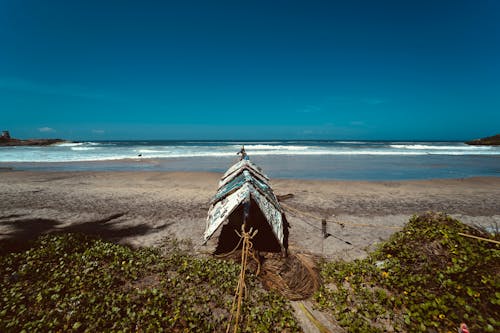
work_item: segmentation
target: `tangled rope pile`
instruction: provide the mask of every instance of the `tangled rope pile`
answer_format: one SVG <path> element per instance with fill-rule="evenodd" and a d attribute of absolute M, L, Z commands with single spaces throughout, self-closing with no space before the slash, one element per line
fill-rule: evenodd
<path fill-rule="evenodd" d="M 259 277 L 262 283 L 266 288 L 275 290 L 288 299 L 293 300 L 300 300 L 308 298 L 320 287 L 320 276 L 315 264 L 313 256 L 297 253 L 291 253 L 287 258 L 281 258 L 276 254 L 268 254 L 262 266 L 262 273 Z"/>
<path fill-rule="evenodd" d="M 257 277 L 264 287 L 269 290 L 274 290 L 283 296 L 290 300 L 300 300 L 309 298 L 319 287 L 321 282 L 320 275 L 315 263 L 317 261 L 315 256 L 309 254 L 299 253 L 289 253 L 288 257 L 282 258 L 280 254 L 274 253 L 266 253 L 261 257 L 260 272 Z M 239 261 L 241 257 L 239 250 L 235 250 L 231 255 L 217 257 L 237 261 Z M 249 261 L 246 267 L 247 271 L 256 272 L 259 270 L 259 262 Z"/>

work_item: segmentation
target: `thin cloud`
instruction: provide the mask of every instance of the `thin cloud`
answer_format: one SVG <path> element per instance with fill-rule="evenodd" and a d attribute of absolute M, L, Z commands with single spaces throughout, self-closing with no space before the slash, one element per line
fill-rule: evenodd
<path fill-rule="evenodd" d="M 93 128 L 92 133 L 99 134 L 104 134 L 105 132 L 104 130 L 98 129 L 94 129 Z"/>
<path fill-rule="evenodd" d="M 55 129 L 48 127 L 40 127 L 42 128 L 38 128 L 38 131 L 43 133 L 54 132 L 55 132 Z"/>

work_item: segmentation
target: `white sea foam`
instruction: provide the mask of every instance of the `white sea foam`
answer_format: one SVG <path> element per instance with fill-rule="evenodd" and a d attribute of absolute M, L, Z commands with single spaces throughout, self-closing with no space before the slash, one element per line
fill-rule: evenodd
<path fill-rule="evenodd" d="M 0 162 L 42 162 L 103 161 L 126 159 L 136 159 L 138 154 L 143 154 L 142 159 L 168 158 L 209 157 L 235 157 L 241 146 L 239 142 L 201 142 L 175 142 L 175 144 L 154 142 L 94 142 L 66 143 L 54 146 L 40 147 L 0 147 Z M 319 141 L 304 142 L 298 141 L 270 141 L 268 142 L 242 142 L 250 156 L 352 156 L 360 155 L 391 156 L 449 155 L 454 156 L 466 155 L 489 156 L 500 156 L 500 147 L 483 147 L 469 146 L 460 143 L 436 142 L 364 142 L 358 141 L 352 146 L 353 141 L 346 141 L 342 143 L 338 141 L 323 142 Z"/>
<path fill-rule="evenodd" d="M 164 150 L 147 149 L 138 149 L 140 150 L 136 150 L 136 152 L 141 153 L 165 153 L 168 151 Z"/>
<path fill-rule="evenodd" d="M 95 147 L 71 147 L 71 150 L 75 151 L 79 151 L 94 150 L 98 148 Z"/>
<path fill-rule="evenodd" d="M 77 143 L 63 143 L 57 144 L 54 146 L 61 147 L 74 147 L 83 145 L 83 143 L 79 142 Z"/>
<path fill-rule="evenodd" d="M 447 145 L 433 145 L 413 144 L 394 144 L 389 146 L 392 148 L 401 149 L 427 150 L 472 150 L 470 151 L 479 150 L 490 150 L 491 148 L 492 147 L 484 146 L 473 146 L 459 145 L 455 146 Z"/>
<path fill-rule="evenodd" d="M 64 143 L 57 144 L 54 146 L 61 147 L 69 147 L 86 146 L 96 146 L 101 145 L 101 143 L 93 142 L 68 142 Z"/>
<path fill-rule="evenodd" d="M 299 146 L 289 145 L 291 146 L 285 145 L 272 145 L 258 144 L 256 145 L 246 145 L 245 148 L 247 150 L 266 150 L 270 151 L 281 150 L 290 150 L 294 151 L 307 150 L 310 148 L 306 146 Z"/>
<path fill-rule="evenodd" d="M 309 155 L 313 156 L 328 155 L 386 155 L 390 156 L 399 155 L 425 155 L 428 153 L 422 152 L 398 152 L 392 151 L 370 150 L 360 150 L 356 151 L 348 150 L 318 150 L 314 151 L 300 151 L 296 152 L 284 151 L 260 151 L 252 152 L 251 155 L 286 155 L 305 156 Z"/>

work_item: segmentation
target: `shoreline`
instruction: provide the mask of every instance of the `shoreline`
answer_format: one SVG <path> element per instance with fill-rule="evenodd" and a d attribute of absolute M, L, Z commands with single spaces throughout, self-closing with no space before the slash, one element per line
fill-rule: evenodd
<path fill-rule="evenodd" d="M 272 179 L 282 178 L 286 179 L 368 181 L 395 181 L 441 179 L 454 179 L 476 177 L 500 177 L 500 156 L 455 156 L 451 155 L 385 156 L 360 155 L 344 156 L 327 155 L 323 156 L 282 155 L 278 156 L 268 155 L 256 155 L 252 159 Z M 237 159 L 233 156 L 209 157 L 205 156 L 154 158 L 134 156 L 126 159 L 118 159 L 94 161 L 28 162 L 0 162 L 0 169 L 11 168 L 17 171 L 49 171 L 62 172 L 87 171 L 92 172 L 123 171 L 140 172 L 144 171 L 163 172 L 213 172 L 224 173 Z"/>
<path fill-rule="evenodd" d="M 215 194 L 221 173 L 213 172 L 106 171 L 16 171 L 2 170 L 0 180 L 0 241 L 13 240 L 21 243 L 47 232 L 80 232 L 94 234 L 111 240 L 136 246 L 159 246 L 169 237 L 191 240 L 194 253 L 206 252 L 210 249 L 201 245 L 210 198 Z M 284 200 L 283 204 L 327 220 L 327 232 L 335 236 L 324 239 L 321 234 L 321 221 L 297 215 L 285 209 L 290 225 L 290 250 L 311 253 L 328 258 L 342 258 L 349 260 L 364 257 L 368 249 L 387 238 L 405 224 L 412 215 L 432 210 L 448 213 L 465 223 L 487 227 L 495 224 L 500 225 L 500 206 L 495 198 L 500 197 L 500 177 L 473 177 L 462 179 L 452 179 L 373 181 L 315 180 L 272 178 L 271 184 L 276 195 L 294 194 L 291 198 Z M 338 238 L 349 241 L 352 245 L 342 242 Z"/>

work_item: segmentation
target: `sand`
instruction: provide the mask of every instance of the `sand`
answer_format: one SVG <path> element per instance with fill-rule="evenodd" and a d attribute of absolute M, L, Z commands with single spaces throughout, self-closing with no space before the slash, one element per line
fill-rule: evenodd
<path fill-rule="evenodd" d="M 22 246 L 29 240 L 50 232 L 81 232 L 95 234 L 118 242 L 135 246 L 160 246 L 170 237 L 191 240 L 193 253 L 205 253 L 210 249 L 201 245 L 210 198 L 215 194 L 220 173 L 187 172 L 35 172 L 6 170 L 0 172 L 0 247 Z M 364 257 L 369 249 L 401 228 L 412 215 L 431 210 L 445 212 L 467 223 L 489 227 L 496 224 L 500 227 L 500 177 L 483 178 L 372 182 L 360 181 L 322 181 L 275 179 L 270 181 L 277 195 L 293 194 L 292 198 L 283 201 L 287 206 L 327 220 L 327 230 L 332 236 L 324 239 L 321 232 L 321 220 L 309 216 L 305 217 L 292 212 L 286 213 L 290 224 L 290 251 L 311 253 L 329 258 L 343 258 L 349 260 Z"/>

